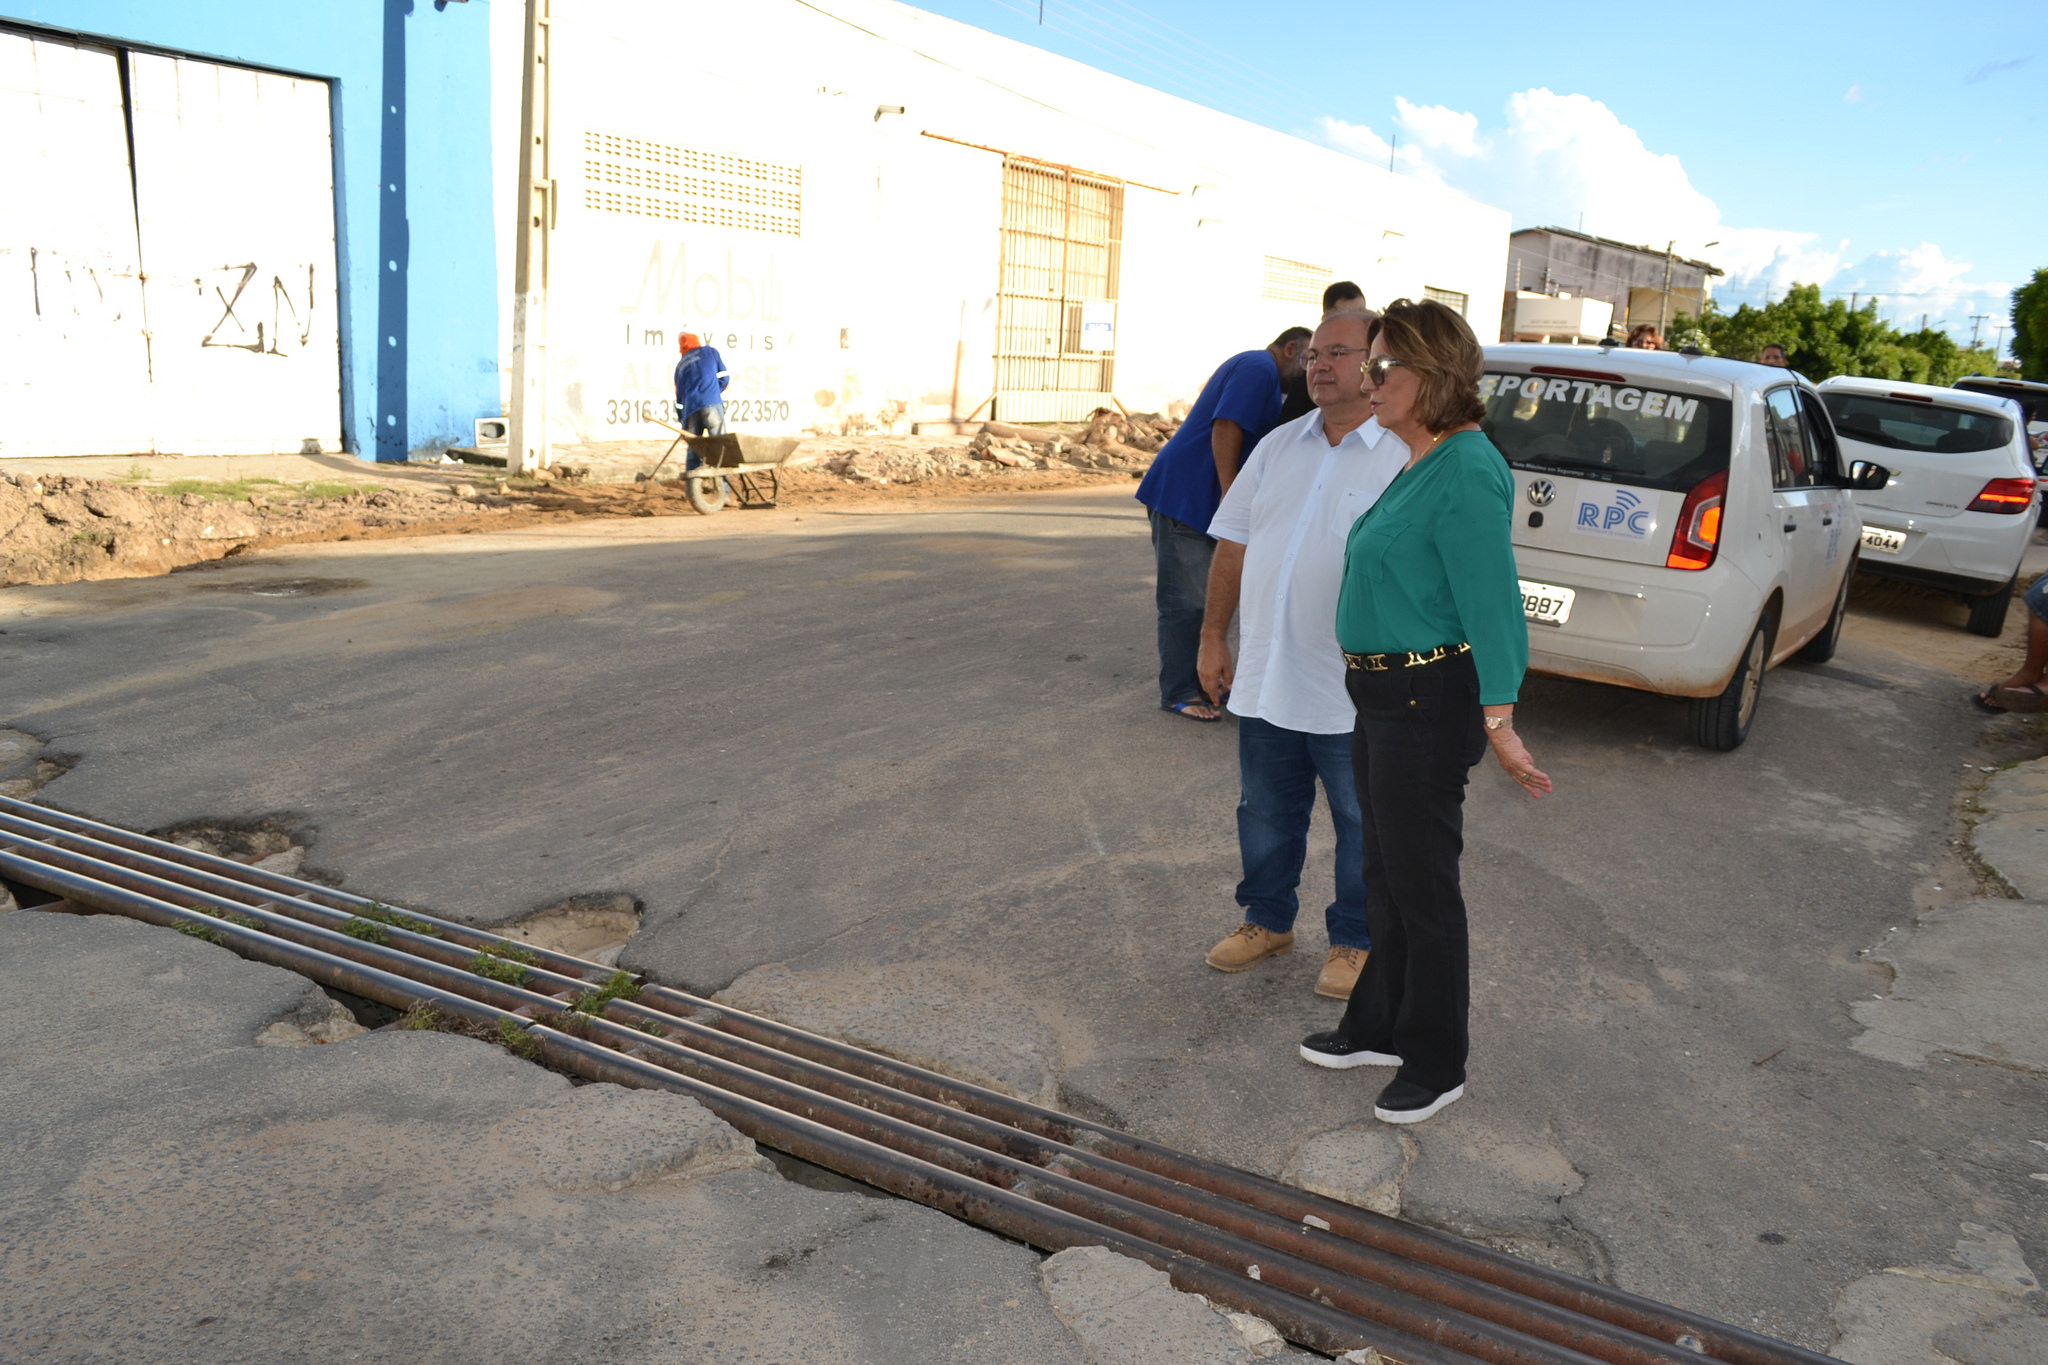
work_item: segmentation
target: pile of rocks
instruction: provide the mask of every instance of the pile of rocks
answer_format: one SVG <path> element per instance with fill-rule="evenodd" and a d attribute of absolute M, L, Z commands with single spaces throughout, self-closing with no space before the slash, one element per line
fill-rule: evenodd
<path fill-rule="evenodd" d="M 1098 407 L 1084 430 L 1071 435 L 1042 428 L 1022 427 L 993 422 L 986 424 L 969 448 L 974 458 L 1013 468 L 1094 470 L 1120 472 L 1143 469 L 1177 429 L 1179 424 L 1153 414 L 1130 415 Z"/>
<path fill-rule="evenodd" d="M 896 484 L 917 483 L 945 477 L 982 477 L 991 471 L 968 454 L 967 448 L 935 445 L 922 449 L 878 445 L 836 450 L 822 456 L 814 467 L 856 484 Z"/>

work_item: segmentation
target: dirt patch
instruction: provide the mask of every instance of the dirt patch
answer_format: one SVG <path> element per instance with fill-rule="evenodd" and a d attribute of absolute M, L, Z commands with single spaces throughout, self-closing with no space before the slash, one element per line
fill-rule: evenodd
<path fill-rule="evenodd" d="M 630 894 L 578 896 L 541 910 L 512 923 L 494 927 L 494 932 L 545 950 L 567 954 L 614 967 L 620 953 L 641 925 L 642 909 Z"/>
<path fill-rule="evenodd" d="M 654 464 L 653 458 L 598 472 L 619 482 L 599 481 L 588 466 L 562 462 L 544 478 L 507 478 L 499 471 L 451 465 L 428 476 L 410 467 L 389 486 L 284 482 L 272 479 L 208 483 L 189 480 L 153 487 L 134 480 L 32 472 L 0 474 L 0 587 L 153 576 L 247 552 L 305 543 L 471 533 L 592 518 L 697 515 L 669 468 L 654 482 L 634 481 L 633 474 Z M 1028 437 L 816 439 L 780 478 L 780 505 L 802 507 L 849 501 L 1003 493 L 1130 482 L 1151 456 L 1137 447 L 1088 446 L 1080 431 L 1046 440 Z M 234 591 L 280 596 L 311 596 L 357 586 L 348 580 L 295 579 L 236 585 Z"/>

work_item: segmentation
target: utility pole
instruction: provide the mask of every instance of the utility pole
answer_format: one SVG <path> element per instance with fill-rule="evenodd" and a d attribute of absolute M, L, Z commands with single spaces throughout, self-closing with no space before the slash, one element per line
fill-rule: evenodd
<path fill-rule="evenodd" d="M 508 453 L 511 472 L 529 474 L 550 465 L 547 412 L 548 382 L 546 300 L 549 235 L 555 216 L 555 184 L 549 173 L 550 41 L 550 0 L 527 0 L 522 95 L 512 335 L 512 376 L 508 430 Z"/>
<path fill-rule="evenodd" d="M 1971 348 L 1973 350 L 1978 349 L 1982 321 L 1988 320 L 1991 315 L 1970 315 L 1973 326 Z"/>
<path fill-rule="evenodd" d="M 1661 341 L 1668 327 L 1669 304 L 1674 262 L 1673 253 L 1675 238 L 1667 243 L 1667 248 L 1660 307 L 1658 334 Z"/>
<path fill-rule="evenodd" d="M 1992 358 L 1995 365 L 2003 343 L 2003 333 L 2006 328 L 2006 324 L 2000 323 L 1995 330 L 1994 343 L 1992 349 Z"/>

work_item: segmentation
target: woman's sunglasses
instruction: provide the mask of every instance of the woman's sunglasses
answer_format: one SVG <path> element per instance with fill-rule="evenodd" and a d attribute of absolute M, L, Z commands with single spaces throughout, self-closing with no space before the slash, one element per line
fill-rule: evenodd
<path fill-rule="evenodd" d="M 1405 363 L 1393 357 L 1382 356 L 1369 361 L 1364 368 L 1364 373 L 1374 387 L 1384 386 L 1388 370 L 1394 367 L 1401 366 Z"/>

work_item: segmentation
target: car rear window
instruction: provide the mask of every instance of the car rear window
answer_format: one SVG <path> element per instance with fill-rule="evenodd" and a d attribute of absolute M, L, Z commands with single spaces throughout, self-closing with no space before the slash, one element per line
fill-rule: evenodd
<path fill-rule="evenodd" d="M 1488 436 L 1515 468 L 1686 492 L 1706 477 L 1728 468 L 1732 406 L 1728 399 L 1633 385 L 1588 375 L 1489 373 L 1482 380 L 1479 392 L 1486 409 L 1482 424 Z"/>
<path fill-rule="evenodd" d="M 2015 431 L 2009 418 L 1977 410 L 1948 407 L 1932 401 L 1917 401 L 1830 390 L 1821 395 L 1839 436 L 1882 447 L 1930 453 L 1959 454 L 1999 449 L 2010 444 Z"/>

